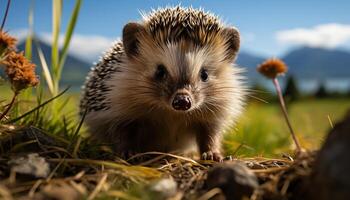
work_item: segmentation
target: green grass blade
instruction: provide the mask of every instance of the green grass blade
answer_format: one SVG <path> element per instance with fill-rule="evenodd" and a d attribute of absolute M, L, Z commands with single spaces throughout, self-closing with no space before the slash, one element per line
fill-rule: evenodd
<path fill-rule="evenodd" d="M 62 0 L 53 0 L 53 15 L 52 20 L 53 18 L 52 26 L 53 24 L 52 31 L 53 29 L 52 34 L 53 38 L 52 47 L 51 64 L 54 80 L 54 93 L 55 95 L 58 91 L 58 82 L 56 81 L 57 79 L 58 68 L 59 54 L 59 43 L 58 45 L 59 40 L 60 28 L 61 24 L 62 6 Z"/>
<path fill-rule="evenodd" d="M 61 74 L 65 61 L 68 51 L 69 46 L 76 24 L 80 10 L 82 0 L 76 0 L 75 6 L 70 19 L 65 35 L 65 37 L 63 47 L 61 53 L 60 59 L 58 65 L 58 71 L 57 75 L 58 81 L 60 80 Z"/>
<path fill-rule="evenodd" d="M 28 19 L 28 34 L 26 38 L 24 53 L 24 55 L 28 60 L 32 60 L 32 48 L 33 36 L 34 28 L 33 30 L 34 10 L 34 0 L 32 0 L 29 10 Z M 33 91 L 32 88 L 28 88 L 21 92 L 21 93 L 19 98 L 23 100 L 29 100 L 31 95 Z"/>
<path fill-rule="evenodd" d="M 34 0 L 32 0 L 31 3 L 29 10 L 28 19 L 28 27 L 29 25 L 28 33 L 26 38 L 25 47 L 25 53 L 24 51 L 25 56 L 28 60 L 32 60 L 32 48 L 33 32 L 33 27 L 34 9 Z M 29 100 L 33 90 L 31 89 L 33 88 L 26 88 L 20 95 L 20 99 L 25 100 Z"/>
<path fill-rule="evenodd" d="M 28 19 L 28 23 L 29 27 L 28 34 L 26 39 L 25 48 L 25 56 L 28 60 L 32 60 L 32 47 L 33 33 L 34 31 L 33 27 L 34 9 L 34 0 L 32 0 L 31 3 L 29 11 Z"/>
<path fill-rule="evenodd" d="M 51 94 L 54 95 L 54 89 L 53 82 L 50 71 L 49 70 L 44 54 L 42 50 L 38 41 L 36 39 L 35 41 L 37 48 L 37 50 L 41 64 L 43 71 L 44 76 L 48 87 Z"/>
<path fill-rule="evenodd" d="M 48 100 L 41 104 L 31 110 L 20 116 L 16 118 L 6 122 L 6 124 L 10 124 L 16 122 L 21 119 L 31 114 L 39 109 L 43 107 L 54 100 L 61 96 L 66 92 L 67 92 L 70 87 L 67 87 L 67 88 L 57 95 Z"/>
<path fill-rule="evenodd" d="M 77 127 L 73 135 L 72 142 L 70 144 L 68 149 L 69 149 L 74 145 L 73 151 L 72 154 L 74 157 L 77 157 L 77 154 L 81 140 L 80 141 L 81 137 L 79 134 L 81 128 L 83 124 L 85 117 L 87 113 L 87 109 L 86 109 L 83 114 Z"/>

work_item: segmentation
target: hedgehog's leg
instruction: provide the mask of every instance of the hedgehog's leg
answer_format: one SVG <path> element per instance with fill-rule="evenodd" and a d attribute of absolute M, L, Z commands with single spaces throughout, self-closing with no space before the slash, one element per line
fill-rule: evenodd
<path fill-rule="evenodd" d="M 114 134 L 116 135 L 115 142 L 116 140 L 116 145 L 114 146 L 114 150 L 121 158 L 126 160 L 133 156 L 138 152 L 136 148 L 135 142 L 133 137 L 135 133 L 132 127 L 128 126 L 122 128 L 117 130 Z"/>
<path fill-rule="evenodd" d="M 119 142 L 114 148 L 115 151 L 118 156 L 123 159 L 126 160 L 135 155 L 136 154 L 137 154 L 133 147 L 134 146 L 130 144 L 130 142 L 124 139 L 123 142 Z"/>
<path fill-rule="evenodd" d="M 141 153 L 143 152 L 142 143 L 142 134 L 139 129 L 139 125 L 141 125 L 136 121 L 133 122 L 128 124 L 121 127 L 118 127 L 120 128 L 114 132 L 117 136 L 116 140 L 118 141 L 117 144 L 114 149 L 115 149 L 116 153 L 122 158 L 126 160 L 129 159 L 137 154 Z M 137 159 L 132 159 L 136 161 L 142 160 L 139 156 Z"/>
<path fill-rule="evenodd" d="M 221 149 L 221 145 L 220 134 L 215 126 L 213 126 L 206 124 L 201 124 L 198 132 L 197 133 L 197 142 L 201 156 L 202 160 L 212 160 L 220 162 L 223 160 L 220 149 Z"/>
<path fill-rule="evenodd" d="M 128 134 L 124 128 L 113 124 L 114 123 L 108 122 L 106 123 L 107 120 L 97 119 L 90 119 L 88 115 L 87 118 L 87 122 L 86 122 L 89 127 L 89 131 L 91 135 L 93 141 L 100 142 L 111 147 L 114 153 L 118 156 L 123 159 L 126 159 L 128 154 L 126 151 L 128 148 L 128 141 L 129 140 L 125 139 Z"/>

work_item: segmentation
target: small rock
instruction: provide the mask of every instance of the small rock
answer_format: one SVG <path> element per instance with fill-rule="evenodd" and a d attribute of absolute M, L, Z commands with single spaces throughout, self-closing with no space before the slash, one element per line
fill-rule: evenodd
<path fill-rule="evenodd" d="M 324 200 L 328 199 L 337 200 L 346 200 L 350 199 L 350 154 L 349 156 L 350 148 L 350 110 L 347 115 L 343 121 L 335 125 L 327 137 L 323 146 L 320 151 L 318 155 L 314 166 L 313 173 L 309 186 L 313 188 L 309 190 L 310 199 Z"/>
<path fill-rule="evenodd" d="M 150 190 L 158 194 L 162 197 L 166 199 L 167 198 L 174 196 L 177 192 L 177 183 L 171 178 L 165 178 L 158 181 L 157 181 L 150 186 Z"/>
<path fill-rule="evenodd" d="M 226 163 L 221 163 L 210 169 L 208 173 L 208 177 L 206 181 L 206 185 L 209 189 L 216 188 L 220 188 L 223 192 L 227 200 L 228 199 L 239 200 L 245 197 L 250 197 L 258 186 L 258 182 L 257 178 L 253 172 L 242 163 L 238 162 L 224 162 Z"/>
<path fill-rule="evenodd" d="M 60 183 L 48 185 L 44 187 L 37 193 L 35 195 L 33 199 L 34 200 L 49 200 L 47 199 L 54 200 L 74 200 L 85 199 L 82 194 L 78 192 L 75 188 L 68 184 L 63 182 Z"/>
<path fill-rule="evenodd" d="M 11 171 L 13 171 L 19 174 L 27 175 L 32 176 L 36 178 L 45 178 L 49 175 L 50 171 L 50 169 L 49 165 L 46 161 L 45 158 L 41 157 L 36 153 L 32 153 L 25 156 L 16 158 L 9 161 L 8 163 L 11 167 Z"/>

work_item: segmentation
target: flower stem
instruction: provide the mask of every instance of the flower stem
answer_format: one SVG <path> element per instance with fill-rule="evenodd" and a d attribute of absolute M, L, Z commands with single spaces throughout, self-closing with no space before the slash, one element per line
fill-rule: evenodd
<path fill-rule="evenodd" d="M 17 92 L 15 92 L 10 103 L 5 110 L 1 115 L 0 117 L 0 121 L 3 119 L 10 110 L 14 103 L 16 98 L 17 97 L 19 93 Z"/>
<path fill-rule="evenodd" d="M 8 15 L 9 8 L 10 6 L 11 0 L 8 0 L 6 8 L 5 13 L 3 17 L 3 18 L 0 30 L 2 31 L 4 27 L 6 20 L 6 19 Z"/>
<path fill-rule="evenodd" d="M 279 98 L 280 104 L 282 110 L 288 126 L 293 139 L 296 146 L 298 152 L 302 151 L 301 150 L 301 147 L 296 137 L 295 133 L 293 129 L 288 115 L 287 112 L 284 100 L 282 93 L 281 88 L 280 86 L 277 78 L 274 78 L 273 81 L 274 87 L 275 85 L 276 91 L 277 93 Z"/>

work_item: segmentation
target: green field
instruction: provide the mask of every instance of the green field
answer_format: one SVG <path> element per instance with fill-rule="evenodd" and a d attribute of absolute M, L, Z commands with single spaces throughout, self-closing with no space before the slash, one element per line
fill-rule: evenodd
<path fill-rule="evenodd" d="M 256 156 L 260 155 L 267 156 L 273 156 L 285 152 L 289 152 L 293 147 L 292 141 L 285 121 L 277 103 L 265 103 L 253 100 L 247 104 L 246 109 L 235 127 L 228 131 L 225 135 L 223 143 L 223 147 L 226 154 L 235 154 L 235 156 Z M 350 99 L 341 98 L 335 99 L 306 99 L 290 104 L 288 108 L 293 126 L 297 135 L 303 147 L 310 149 L 315 149 L 319 147 L 325 135 L 330 130 L 332 122 L 334 124 L 343 117 L 346 112 L 350 107 Z M 63 104 L 60 114 L 63 114 L 58 118 L 63 119 L 64 115 L 66 119 L 70 118 L 77 122 L 71 124 L 71 128 L 77 124 L 78 114 L 78 107 L 79 93 L 70 93 L 60 97 L 59 103 Z M 8 99 L 12 93 L 3 85 L 0 89 L 1 93 L 0 100 Z M 21 104 L 26 105 L 27 109 L 36 105 L 32 103 Z"/>
<path fill-rule="evenodd" d="M 245 112 L 241 118 L 237 126 L 226 135 L 224 142 L 224 148 L 227 154 L 231 154 L 235 152 L 240 145 L 243 144 L 238 150 L 238 155 L 246 156 L 261 155 L 267 156 L 288 151 L 293 147 L 291 138 L 286 124 L 278 104 L 274 103 L 270 103 L 250 102 Z M 350 107 L 350 99 L 307 99 L 291 104 L 288 109 L 291 117 L 292 124 L 299 139 L 304 148 L 313 149 L 318 148 L 322 142 L 325 135 L 331 128 L 331 123 L 335 123 L 343 117 L 346 112 Z"/>

